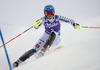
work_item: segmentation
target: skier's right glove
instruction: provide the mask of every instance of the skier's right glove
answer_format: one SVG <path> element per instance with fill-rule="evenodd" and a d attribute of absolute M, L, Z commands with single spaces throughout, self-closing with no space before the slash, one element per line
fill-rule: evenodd
<path fill-rule="evenodd" d="M 73 27 L 76 29 L 80 29 L 80 25 L 77 23 L 73 23 Z"/>
<path fill-rule="evenodd" d="M 41 18 L 40 20 L 38 20 L 34 23 L 33 27 L 36 29 L 38 29 L 42 22 Z"/>

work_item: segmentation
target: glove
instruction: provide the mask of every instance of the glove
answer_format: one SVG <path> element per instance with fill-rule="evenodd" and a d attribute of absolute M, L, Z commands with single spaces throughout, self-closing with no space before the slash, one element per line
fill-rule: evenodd
<path fill-rule="evenodd" d="M 73 23 L 73 27 L 76 29 L 80 29 L 80 25 L 77 23 Z"/>
<path fill-rule="evenodd" d="M 33 27 L 36 29 L 38 29 L 42 22 L 41 18 L 40 20 L 38 20 L 34 23 Z"/>

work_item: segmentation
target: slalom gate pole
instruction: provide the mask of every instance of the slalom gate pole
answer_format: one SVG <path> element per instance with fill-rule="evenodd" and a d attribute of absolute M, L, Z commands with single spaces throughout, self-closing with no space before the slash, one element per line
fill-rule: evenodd
<path fill-rule="evenodd" d="M 3 44 L 4 49 L 6 56 L 8 62 L 9 68 L 11 70 L 12 70 L 12 68 L 9 57 L 6 47 L 5 43 L 4 42 L 3 36 L 0 28 L 0 34 L 1 40 Z"/>
<path fill-rule="evenodd" d="M 3 44 L 7 44 L 20 36 L 32 28 L 34 27 L 32 25 L 31 27 L 27 29 L 21 33 L 11 39 L 5 43 Z M 0 46 L 0 47 L 1 48 L 3 45 Z"/>
<path fill-rule="evenodd" d="M 100 26 L 81 26 L 81 28 L 89 28 L 96 29 L 100 29 Z"/>

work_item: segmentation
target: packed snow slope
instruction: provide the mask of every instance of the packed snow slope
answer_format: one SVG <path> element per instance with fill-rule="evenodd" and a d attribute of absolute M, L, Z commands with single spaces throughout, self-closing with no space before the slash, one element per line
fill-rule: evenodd
<path fill-rule="evenodd" d="M 5 42 L 6 42 L 25 30 L 31 26 L 32 26 L 35 21 L 44 16 L 43 10 L 45 5 L 49 5 L 50 4 L 54 6 L 55 8 L 55 14 L 61 15 L 74 20 L 81 25 L 92 26 L 100 26 L 100 0 L 0 0 L 0 27 L 2 30 Z M 61 45 L 64 47 L 56 51 L 49 51 L 45 56 L 38 59 L 37 59 L 33 56 L 17 68 L 12 69 L 15 70 L 100 70 L 100 29 L 96 29 L 82 28 L 78 30 L 73 28 L 70 24 L 65 23 L 61 23 L 62 27 L 61 28 L 61 41 L 60 45 Z M 36 42 L 42 35 L 44 31 L 43 27 L 39 28 L 41 29 L 35 30 L 34 28 L 25 33 L 9 43 L 9 44 L 5 45 L 7 46 L 7 50 L 12 64 L 15 60 L 16 60 L 24 53 L 33 47 Z M 0 49 L 0 70 L 9 70 L 8 64 L 6 58 L 3 47 L 1 48 Z M 2 45 L 1 39 L 0 41 L 0 45 Z"/>
<path fill-rule="evenodd" d="M 60 45 L 61 45 L 64 47 L 60 49 L 55 51 L 49 51 L 45 56 L 38 59 L 37 59 L 33 56 L 29 59 L 27 60 L 23 63 L 17 68 L 12 69 L 15 70 L 100 70 L 100 29 L 94 29 L 84 28 L 78 29 L 78 30 L 73 28 L 70 24 L 64 23 L 62 23 L 61 30 L 61 41 Z M 12 63 L 20 57 L 23 53 L 32 48 L 35 43 L 42 34 L 44 31 L 43 27 L 37 30 L 33 29 L 32 29 L 26 33 L 16 39 L 7 45 L 6 45 L 7 47 L 11 62 Z M 0 70 L 9 70 L 7 62 L 4 54 L 1 54 L 2 53 L 4 53 L 3 48 L 0 48 L 0 65 Z M 28 28 L 29 27 L 26 27 L 22 29 L 20 30 L 22 31 Z"/>

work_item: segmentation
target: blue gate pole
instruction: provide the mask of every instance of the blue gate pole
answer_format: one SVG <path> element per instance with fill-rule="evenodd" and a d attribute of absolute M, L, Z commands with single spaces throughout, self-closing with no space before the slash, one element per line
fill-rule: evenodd
<path fill-rule="evenodd" d="M 12 70 L 12 68 L 9 57 L 6 47 L 3 37 L 1 30 L 0 28 L 0 34 L 1 40 L 3 44 L 4 49 L 6 56 L 8 62 L 9 68 L 11 70 Z"/>

